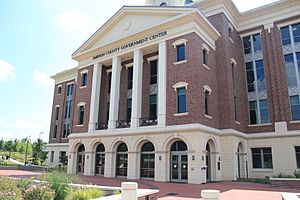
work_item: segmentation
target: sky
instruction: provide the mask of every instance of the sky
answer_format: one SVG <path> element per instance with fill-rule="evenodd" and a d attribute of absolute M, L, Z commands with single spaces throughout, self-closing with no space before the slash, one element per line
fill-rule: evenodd
<path fill-rule="evenodd" d="M 29 136 L 34 141 L 39 137 L 48 142 L 50 125 L 54 83 L 50 76 L 64 70 L 77 66 L 77 62 L 71 59 L 71 54 L 116 12 L 124 5 L 144 5 L 145 0 L 111 0 L 109 1 L 97 0 L 1 0 L 0 7 L 0 116 L 0 138 L 7 140 L 16 138 L 21 139 Z M 276 1 L 274 0 L 233 0 L 241 12 Z"/>

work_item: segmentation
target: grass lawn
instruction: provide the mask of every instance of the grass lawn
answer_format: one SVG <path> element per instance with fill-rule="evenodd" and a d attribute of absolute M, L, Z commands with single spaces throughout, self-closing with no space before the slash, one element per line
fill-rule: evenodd
<path fill-rule="evenodd" d="M 0 167 L 18 167 L 18 165 L 14 163 L 9 160 L 3 160 L 1 157 L 0 159 Z"/>
<path fill-rule="evenodd" d="M 22 154 L 18 152 L 11 152 L 11 158 L 20 162 L 24 162 L 25 160 L 25 154 Z M 10 152 L 0 152 L 0 155 L 4 156 L 5 155 L 10 155 Z M 31 155 L 28 155 L 27 159 L 29 162 L 32 158 Z"/>

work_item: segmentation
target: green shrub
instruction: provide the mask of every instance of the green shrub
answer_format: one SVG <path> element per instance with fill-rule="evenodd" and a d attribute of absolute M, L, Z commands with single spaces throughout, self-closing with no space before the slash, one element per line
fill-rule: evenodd
<path fill-rule="evenodd" d="M 7 177 L 0 177 L 0 200 L 22 200 L 22 195 L 21 191 L 17 186 L 15 181 Z"/>
<path fill-rule="evenodd" d="M 271 184 L 271 182 L 269 178 L 267 177 L 265 178 L 260 179 L 256 178 L 252 178 L 244 179 L 246 178 L 239 179 L 239 181 L 244 182 L 256 183 L 263 184 Z"/>
<path fill-rule="evenodd" d="M 24 196 L 26 189 L 30 187 L 31 184 L 32 186 L 33 182 L 31 180 L 27 179 L 20 179 L 16 181 L 15 180 L 17 187 L 18 188 L 19 188 Z"/>
<path fill-rule="evenodd" d="M 296 178 L 300 178 L 300 171 L 295 170 L 294 175 Z"/>
<path fill-rule="evenodd" d="M 65 198 L 67 194 L 69 189 L 69 185 L 67 184 L 71 183 L 71 178 L 65 173 L 57 171 L 53 171 L 48 173 L 43 177 L 44 180 L 48 182 L 51 188 L 52 189 L 54 190 L 56 195 L 54 199 L 61 200 Z"/>
<path fill-rule="evenodd" d="M 88 200 L 96 198 L 99 198 L 103 196 L 103 191 L 100 190 L 96 188 L 88 188 L 84 189 L 74 189 L 70 190 L 66 198 L 66 200 Z"/>
<path fill-rule="evenodd" d="M 24 200 L 53 200 L 55 196 L 55 194 L 54 192 L 49 186 L 40 184 L 38 185 L 32 184 L 30 187 L 25 190 L 24 196 Z"/>

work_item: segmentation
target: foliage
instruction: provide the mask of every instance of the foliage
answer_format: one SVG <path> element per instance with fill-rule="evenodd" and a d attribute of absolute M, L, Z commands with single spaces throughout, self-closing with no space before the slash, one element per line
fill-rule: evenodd
<path fill-rule="evenodd" d="M 13 151 L 13 143 L 10 139 L 8 142 L 7 140 L 4 144 L 4 149 L 9 152 L 9 156 L 10 156 L 12 151 Z"/>
<path fill-rule="evenodd" d="M 71 178 L 65 173 L 57 171 L 53 171 L 48 173 L 42 178 L 49 183 L 51 188 L 55 191 L 56 196 L 55 200 L 56 199 L 60 200 L 65 198 L 68 192 L 69 188 L 68 184 L 71 182 Z"/>
<path fill-rule="evenodd" d="M 243 178 L 239 179 L 239 181 L 244 182 L 256 183 L 263 184 L 271 184 L 271 182 L 269 178 L 267 177 L 265 178 L 260 179 L 256 178 L 249 178 L 247 179 Z"/>
<path fill-rule="evenodd" d="M 37 184 L 39 185 L 33 184 L 25 190 L 24 196 L 24 200 L 53 200 L 55 196 L 55 194 L 53 190 L 47 185 L 43 184 Z"/>
<path fill-rule="evenodd" d="M 66 154 L 65 156 L 61 156 L 59 159 L 59 162 L 64 166 L 66 166 L 68 163 L 68 158 Z"/>
<path fill-rule="evenodd" d="M 34 164 L 38 164 L 39 162 L 41 163 L 45 161 L 47 157 L 47 152 L 45 150 L 45 145 L 47 144 L 40 139 L 37 140 L 37 141 L 32 144 L 33 149 L 32 153 L 33 161 Z"/>
<path fill-rule="evenodd" d="M 0 141 L 0 151 L 4 150 L 4 140 L 2 138 Z"/>
<path fill-rule="evenodd" d="M 16 182 L 7 177 L 0 177 L 0 200 L 20 200 L 22 199 L 22 195 L 21 190 L 17 187 Z"/>
<path fill-rule="evenodd" d="M 299 170 L 295 170 L 294 175 L 296 178 L 300 178 L 300 171 Z"/>
<path fill-rule="evenodd" d="M 273 178 L 294 178 L 294 176 L 290 175 L 286 175 L 282 173 L 280 173 L 276 176 L 273 176 Z"/>
<path fill-rule="evenodd" d="M 103 191 L 100 190 L 96 188 L 87 188 L 83 189 L 74 189 L 70 190 L 66 198 L 66 200 L 87 200 L 92 199 L 99 198 L 103 196 Z"/>
<path fill-rule="evenodd" d="M 17 186 L 21 191 L 24 196 L 26 189 L 30 187 L 33 183 L 30 179 L 20 179 L 16 181 L 16 184 Z"/>

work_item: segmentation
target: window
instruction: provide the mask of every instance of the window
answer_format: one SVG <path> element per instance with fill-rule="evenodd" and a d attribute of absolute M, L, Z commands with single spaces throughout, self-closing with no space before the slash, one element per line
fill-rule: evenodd
<path fill-rule="evenodd" d="M 131 121 L 131 117 L 132 105 L 132 99 L 127 99 L 127 118 L 126 116 L 127 121 Z"/>
<path fill-rule="evenodd" d="M 56 124 L 55 123 L 54 130 L 53 138 L 57 138 L 57 135 L 58 125 Z"/>
<path fill-rule="evenodd" d="M 79 106 L 79 112 L 78 125 L 83 125 L 84 121 L 84 106 Z"/>
<path fill-rule="evenodd" d="M 157 96 L 156 94 L 154 95 L 150 95 L 150 118 L 152 119 L 156 119 L 157 117 Z"/>
<path fill-rule="evenodd" d="M 255 101 L 250 101 L 249 103 L 250 119 L 250 124 L 256 124 L 258 123 L 257 110 L 257 102 Z"/>
<path fill-rule="evenodd" d="M 239 121 L 237 109 L 237 96 L 234 96 L 234 117 L 236 122 L 238 122 Z"/>
<path fill-rule="evenodd" d="M 229 24 L 228 29 L 229 38 L 233 39 L 232 38 L 233 34 L 233 28 L 231 24 Z"/>
<path fill-rule="evenodd" d="M 81 76 L 82 79 L 81 84 L 82 87 L 87 86 L 88 76 L 88 74 L 87 73 L 83 73 Z"/>
<path fill-rule="evenodd" d="M 253 62 L 250 62 L 246 63 L 246 68 L 247 78 L 248 92 L 254 92 L 255 90 L 255 79 L 253 66 Z"/>
<path fill-rule="evenodd" d="M 148 178 L 152 179 L 154 178 L 155 170 L 155 152 L 153 144 L 151 142 L 147 142 L 142 146 L 141 153 L 141 178 Z"/>
<path fill-rule="evenodd" d="M 107 123 L 109 120 L 109 116 L 110 106 L 110 102 L 107 102 L 107 111 L 106 109 L 107 115 Z"/>
<path fill-rule="evenodd" d="M 234 117 L 235 121 L 238 121 L 237 105 L 237 98 L 236 83 L 236 60 L 235 62 L 232 58 L 231 66 L 232 70 L 232 75 L 233 87 L 232 85 L 233 89 L 233 93 L 234 105 Z"/>
<path fill-rule="evenodd" d="M 254 52 L 261 51 L 262 50 L 261 43 L 261 35 L 260 34 L 257 34 L 252 36 L 253 38 L 253 40 Z"/>
<path fill-rule="evenodd" d="M 297 165 L 297 169 L 300 169 L 300 146 L 295 146 L 296 159 Z"/>
<path fill-rule="evenodd" d="M 185 44 L 180 44 L 182 45 L 178 45 L 176 46 L 177 52 L 177 62 L 184 61 L 186 59 L 185 56 Z"/>
<path fill-rule="evenodd" d="M 210 111 L 209 106 L 210 108 L 209 104 L 210 106 L 210 97 L 209 99 L 210 94 L 209 91 L 206 90 L 205 93 L 205 115 L 210 115 Z"/>
<path fill-rule="evenodd" d="M 268 101 L 266 100 L 261 100 L 259 101 L 260 109 L 260 121 L 261 119 L 260 123 L 268 123 L 269 121 L 269 114 L 268 105 Z"/>
<path fill-rule="evenodd" d="M 186 88 L 178 88 L 177 91 L 177 113 L 185 113 L 186 111 Z"/>
<path fill-rule="evenodd" d="M 51 151 L 51 153 L 50 162 L 53 163 L 54 159 L 54 151 Z"/>
<path fill-rule="evenodd" d="M 300 42 L 300 23 L 298 24 L 296 24 L 292 26 L 293 36 L 295 44 L 296 43 Z"/>
<path fill-rule="evenodd" d="M 161 6 L 164 7 L 162 6 L 167 6 L 167 3 L 164 2 L 159 5 Z"/>
<path fill-rule="evenodd" d="M 62 86 L 58 86 L 57 93 L 57 94 L 61 94 L 62 90 Z"/>
<path fill-rule="evenodd" d="M 68 123 L 64 124 L 64 127 L 63 138 L 67 138 L 70 134 L 70 125 L 71 124 Z"/>
<path fill-rule="evenodd" d="M 133 67 L 129 67 L 128 70 L 128 76 L 127 89 L 132 89 L 133 85 Z"/>
<path fill-rule="evenodd" d="M 158 61 L 156 60 L 152 61 L 150 61 L 150 84 L 157 84 L 157 71 Z"/>
<path fill-rule="evenodd" d="M 72 83 L 67 86 L 66 97 L 66 105 L 64 119 L 64 125 L 63 138 L 67 138 L 70 133 L 71 121 L 71 117 L 73 105 L 73 94 L 74 84 Z"/>
<path fill-rule="evenodd" d="M 252 154 L 253 168 L 256 169 L 271 169 L 273 168 L 272 159 L 272 153 L 271 148 L 252 148 Z"/>
<path fill-rule="evenodd" d="M 55 120 L 57 121 L 59 117 L 59 106 L 57 106 L 55 110 Z"/>
<path fill-rule="evenodd" d="M 116 176 L 121 176 L 125 177 L 127 176 L 128 158 L 128 149 L 126 144 L 125 143 L 121 143 L 118 147 L 117 149 L 116 162 Z"/>
<path fill-rule="evenodd" d="M 202 52 L 203 50 L 203 64 L 208 65 L 208 50 L 204 48 L 203 48 Z"/>
<path fill-rule="evenodd" d="M 300 120 L 300 104 L 299 95 L 295 95 L 297 96 L 290 96 L 290 103 L 291 109 L 292 119 L 293 121 L 297 121 Z"/>
<path fill-rule="evenodd" d="M 251 47 L 251 38 L 252 37 L 248 36 L 243 38 L 244 50 L 244 54 L 248 54 L 252 52 Z"/>
<path fill-rule="evenodd" d="M 285 28 L 281 28 L 281 34 L 282 44 L 283 46 L 291 44 L 290 32 L 289 27 L 283 27 Z"/>
<path fill-rule="evenodd" d="M 112 74 L 110 71 L 108 74 L 108 93 L 110 93 L 111 89 L 111 84 Z"/>
<path fill-rule="evenodd" d="M 268 123 L 269 121 L 269 116 L 268 103 L 266 99 L 262 100 L 259 100 L 259 105 L 257 102 L 258 101 L 249 101 L 249 107 L 250 123 L 251 125 L 255 124 L 259 124 Z M 258 104 L 259 106 L 259 108 L 258 109 Z"/>

